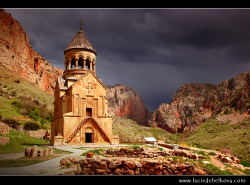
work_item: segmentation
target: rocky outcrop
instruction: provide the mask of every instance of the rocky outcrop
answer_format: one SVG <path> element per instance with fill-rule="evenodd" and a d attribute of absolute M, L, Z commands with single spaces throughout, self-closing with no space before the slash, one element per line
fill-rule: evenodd
<path fill-rule="evenodd" d="M 108 107 L 108 111 L 110 114 L 117 115 L 123 117 L 129 118 L 134 120 L 138 123 L 142 125 L 148 125 L 148 122 L 150 118 L 151 114 L 148 110 L 145 104 L 137 92 L 136 92 L 131 88 L 127 86 L 118 84 L 119 85 L 111 86 L 106 86 L 107 88 Z"/>
<path fill-rule="evenodd" d="M 242 113 L 249 115 L 250 111 L 250 101 L 249 97 L 250 91 L 250 72 L 246 72 L 238 75 L 229 80 L 223 81 L 219 85 L 205 84 L 185 84 L 180 87 L 175 94 L 172 99 L 171 104 L 164 103 L 160 105 L 158 109 L 154 111 L 150 123 L 162 128 L 169 132 L 173 133 L 180 132 L 184 132 L 195 128 L 204 122 L 209 118 L 214 115 L 221 113 L 228 114 L 234 112 L 238 112 Z"/>
<path fill-rule="evenodd" d="M 56 79 L 58 75 L 62 75 L 63 70 L 51 66 L 49 62 L 44 59 L 41 55 L 34 51 L 32 47 L 30 46 L 28 37 L 26 33 L 23 29 L 19 22 L 15 19 L 3 9 L 0 9 L 0 65 L 3 67 L 11 70 L 19 76 L 32 83 L 36 85 L 41 89 L 51 94 L 55 93 L 54 92 L 54 85 Z"/>

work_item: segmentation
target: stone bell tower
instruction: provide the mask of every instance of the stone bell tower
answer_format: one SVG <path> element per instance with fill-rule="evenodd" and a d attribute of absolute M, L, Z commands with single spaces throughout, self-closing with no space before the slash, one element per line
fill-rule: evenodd
<path fill-rule="evenodd" d="M 63 76 L 59 76 L 56 82 L 54 97 L 54 118 L 51 125 L 51 145 L 68 145 L 103 144 L 115 144 L 119 143 L 119 137 L 112 135 L 112 116 L 107 113 L 107 108 L 106 87 L 97 76 L 96 71 L 96 59 L 97 53 L 87 38 L 81 27 L 80 29 L 73 39 L 64 51 L 65 59 L 65 69 Z"/>

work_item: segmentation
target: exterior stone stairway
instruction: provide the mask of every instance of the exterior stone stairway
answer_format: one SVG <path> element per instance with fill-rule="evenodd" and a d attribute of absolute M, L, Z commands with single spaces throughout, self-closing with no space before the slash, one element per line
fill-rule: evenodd
<path fill-rule="evenodd" d="M 92 117 L 87 117 L 83 120 L 82 120 L 78 126 L 74 131 L 67 139 L 65 142 L 68 143 L 70 142 L 81 128 L 85 122 L 89 119 L 91 119 L 96 123 L 98 127 L 102 132 L 107 140 L 108 140 L 109 143 L 110 141 L 110 140 L 106 133 L 105 132 L 101 127 L 97 121 Z"/>

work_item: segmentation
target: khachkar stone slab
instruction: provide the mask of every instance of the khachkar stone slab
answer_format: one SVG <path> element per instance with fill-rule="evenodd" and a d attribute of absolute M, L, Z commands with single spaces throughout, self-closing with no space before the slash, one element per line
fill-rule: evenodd
<path fill-rule="evenodd" d="M 25 148 L 25 156 L 28 157 L 46 157 L 53 154 L 53 150 L 52 147 L 44 148 L 39 148 L 37 147 L 39 146 L 35 145 L 31 148 Z"/>

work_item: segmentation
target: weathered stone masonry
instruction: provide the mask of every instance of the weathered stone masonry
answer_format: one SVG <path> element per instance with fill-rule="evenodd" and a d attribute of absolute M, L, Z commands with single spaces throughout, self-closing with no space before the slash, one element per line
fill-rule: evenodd
<path fill-rule="evenodd" d="M 86 158 L 77 162 L 77 170 L 69 173 L 72 175 L 203 175 L 207 173 L 202 170 L 197 168 L 193 165 L 187 162 L 183 163 L 171 160 L 171 159 L 166 160 L 154 159 L 149 159 L 127 158 Z"/>
<path fill-rule="evenodd" d="M 160 151 L 156 148 L 143 148 L 145 147 L 136 149 L 130 148 L 121 148 L 116 150 L 110 149 L 103 152 L 103 155 L 108 158 L 86 158 L 82 156 L 76 156 L 64 158 L 60 162 L 62 166 L 66 166 L 72 164 L 77 165 L 77 170 L 65 174 L 76 175 L 203 175 L 207 173 L 192 164 L 188 162 L 180 162 L 176 161 L 171 158 L 166 159 L 164 156 L 185 155 L 186 157 L 190 157 L 194 159 L 199 159 L 204 157 L 193 153 L 194 152 L 187 151 L 187 154 L 183 154 L 183 152 L 179 150 L 175 151 Z"/>

